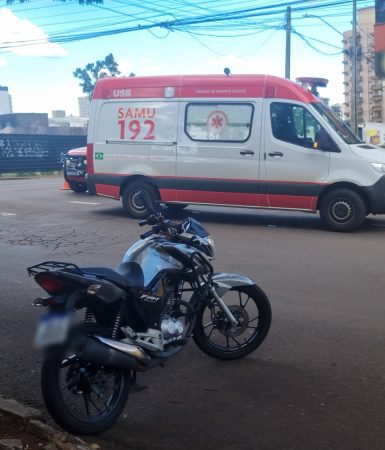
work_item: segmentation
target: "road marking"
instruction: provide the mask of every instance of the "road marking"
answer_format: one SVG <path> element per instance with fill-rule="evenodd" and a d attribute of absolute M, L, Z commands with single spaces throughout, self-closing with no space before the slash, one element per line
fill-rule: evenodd
<path fill-rule="evenodd" d="M 101 203 L 96 202 L 92 202 L 76 201 L 69 201 L 67 202 L 77 204 L 94 205 L 100 205 Z"/>
<path fill-rule="evenodd" d="M 16 214 L 14 213 L 0 212 L 0 215 L 3 216 L 16 216 Z"/>

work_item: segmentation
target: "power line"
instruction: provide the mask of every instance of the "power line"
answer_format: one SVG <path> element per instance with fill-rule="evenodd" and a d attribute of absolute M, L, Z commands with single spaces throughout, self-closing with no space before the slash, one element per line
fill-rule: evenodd
<path fill-rule="evenodd" d="M 105 10 L 126 17 L 120 21 L 105 21 L 91 25 L 86 32 L 78 33 L 85 27 L 56 31 L 49 34 L 49 41 L 60 44 L 73 42 L 105 36 L 109 36 L 136 31 L 147 30 L 151 32 L 154 28 L 158 28 L 170 31 L 177 31 L 199 35 L 219 38 L 241 36 L 234 33 L 238 31 L 246 31 L 252 34 L 256 34 L 255 28 L 259 27 L 261 31 L 270 30 L 282 22 L 282 18 L 287 6 L 291 6 L 293 14 L 311 10 L 326 9 L 340 9 L 350 4 L 351 0 L 338 1 L 334 0 L 321 1 L 317 0 L 297 0 L 281 3 L 267 3 L 257 6 L 229 11 L 217 11 L 206 7 L 215 1 L 211 0 L 204 2 L 183 1 L 191 7 L 210 12 L 206 14 L 196 14 L 179 18 L 172 12 L 173 8 L 166 10 L 157 9 L 160 3 L 146 2 L 146 5 L 155 5 L 156 8 L 145 6 L 130 1 L 130 5 L 146 11 L 141 13 L 126 12 L 113 8 L 96 5 L 93 5 L 99 9 Z M 0 48 L 3 52 L 18 47 L 28 45 L 35 45 L 48 42 L 45 38 L 40 40 L 19 41 L 4 43 Z M 297 35 L 309 45 L 308 37 L 299 34 Z M 116 25 L 131 23 L 133 25 L 120 28 Z M 154 20 L 168 17 L 172 16 L 173 20 Z M 264 22 L 255 22 L 256 18 L 263 18 Z M 175 0 L 170 2 L 162 2 L 170 5 L 174 4 Z M 367 4 L 367 0 L 357 0 L 361 3 Z M 241 2 L 237 4 L 249 4 L 249 1 Z M 125 5 L 123 1 L 114 0 L 119 3 Z M 181 0 L 176 0 L 178 5 L 180 5 Z M 155 14 L 148 16 L 148 11 Z M 292 20 L 299 20 L 294 16 Z M 143 24 L 137 22 L 143 20 Z"/>

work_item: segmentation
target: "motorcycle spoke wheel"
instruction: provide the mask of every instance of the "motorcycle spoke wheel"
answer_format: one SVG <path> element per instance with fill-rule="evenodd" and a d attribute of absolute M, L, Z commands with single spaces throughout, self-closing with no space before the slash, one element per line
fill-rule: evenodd
<path fill-rule="evenodd" d="M 235 349 L 240 349 L 248 345 L 259 331 L 259 312 L 257 306 L 253 301 L 249 302 L 250 296 L 245 293 L 237 291 L 230 291 L 225 298 L 226 303 L 231 312 L 238 321 L 238 326 L 233 326 L 224 314 L 217 303 L 213 303 L 208 311 L 205 312 L 204 319 L 205 315 L 209 315 L 209 320 L 207 324 L 203 323 L 203 328 L 205 332 L 206 339 L 210 341 L 213 346 L 225 351 L 231 351 Z"/>
<path fill-rule="evenodd" d="M 106 369 L 86 364 L 76 361 L 69 368 L 61 366 L 58 373 L 58 381 L 64 403 L 76 418 L 83 421 L 96 422 L 103 419 L 115 405 L 118 400 L 122 385 L 122 375 L 118 372 L 109 371 Z"/>
<path fill-rule="evenodd" d="M 123 410 L 128 399 L 130 383 L 130 378 L 127 372 L 106 367 L 79 359 L 75 351 L 78 346 L 78 340 L 93 334 L 109 337 L 109 331 L 97 324 L 85 324 L 74 330 L 73 337 L 62 350 L 47 356 L 43 363 L 41 377 L 42 395 L 48 411 L 56 422 L 63 428 L 71 433 L 81 435 L 96 435 L 111 427 L 119 417 Z"/>
<path fill-rule="evenodd" d="M 197 318 L 197 325 L 194 332 L 194 339 L 200 349 L 211 356 L 221 359 L 234 359 L 243 357 L 257 348 L 264 340 L 268 332 L 271 321 L 271 309 L 267 298 L 263 292 L 256 286 L 240 286 L 227 291 L 222 297 L 227 306 L 238 323 L 235 327 L 230 321 L 217 303 L 213 301 L 204 307 Z"/>

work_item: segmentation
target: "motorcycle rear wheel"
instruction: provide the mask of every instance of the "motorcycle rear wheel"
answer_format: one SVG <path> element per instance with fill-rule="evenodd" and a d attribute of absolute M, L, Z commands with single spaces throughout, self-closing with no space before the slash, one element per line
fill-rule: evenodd
<path fill-rule="evenodd" d="M 217 303 L 213 300 L 201 308 L 197 315 L 193 338 L 196 344 L 203 352 L 212 357 L 223 360 L 230 360 L 242 358 L 252 352 L 259 347 L 267 336 L 271 323 L 271 309 L 269 301 L 264 292 L 257 285 L 251 286 L 240 286 L 232 288 L 224 294 L 222 298 L 238 322 L 238 326 L 233 327 Z"/>
<path fill-rule="evenodd" d="M 124 371 L 105 368 L 79 360 L 74 352 L 79 341 L 86 336 L 95 334 L 106 337 L 110 336 L 109 330 L 100 325 L 92 323 L 82 325 L 73 330 L 72 335 L 68 342 L 57 351 L 53 352 L 44 359 L 41 372 L 41 385 L 43 398 L 48 411 L 57 423 L 68 432 L 79 435 L 96 435 L 111 427 L 120 416 L 126 404 L 129 393 L 130 381 L 129 374 Z"/>

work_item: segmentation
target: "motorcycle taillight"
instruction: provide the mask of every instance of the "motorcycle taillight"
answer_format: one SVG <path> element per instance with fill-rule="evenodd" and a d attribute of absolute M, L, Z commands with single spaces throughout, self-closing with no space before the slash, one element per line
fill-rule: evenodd
<path fill-rule="evenodd" d="M 50 294 L 57 294 L 64 291 L 65 287 L 65 283 L 60 279 L 56 277 L 49 273 L 39 273 L 39 274 L 35 276 L 35 280 L 44 290 Z"/>

